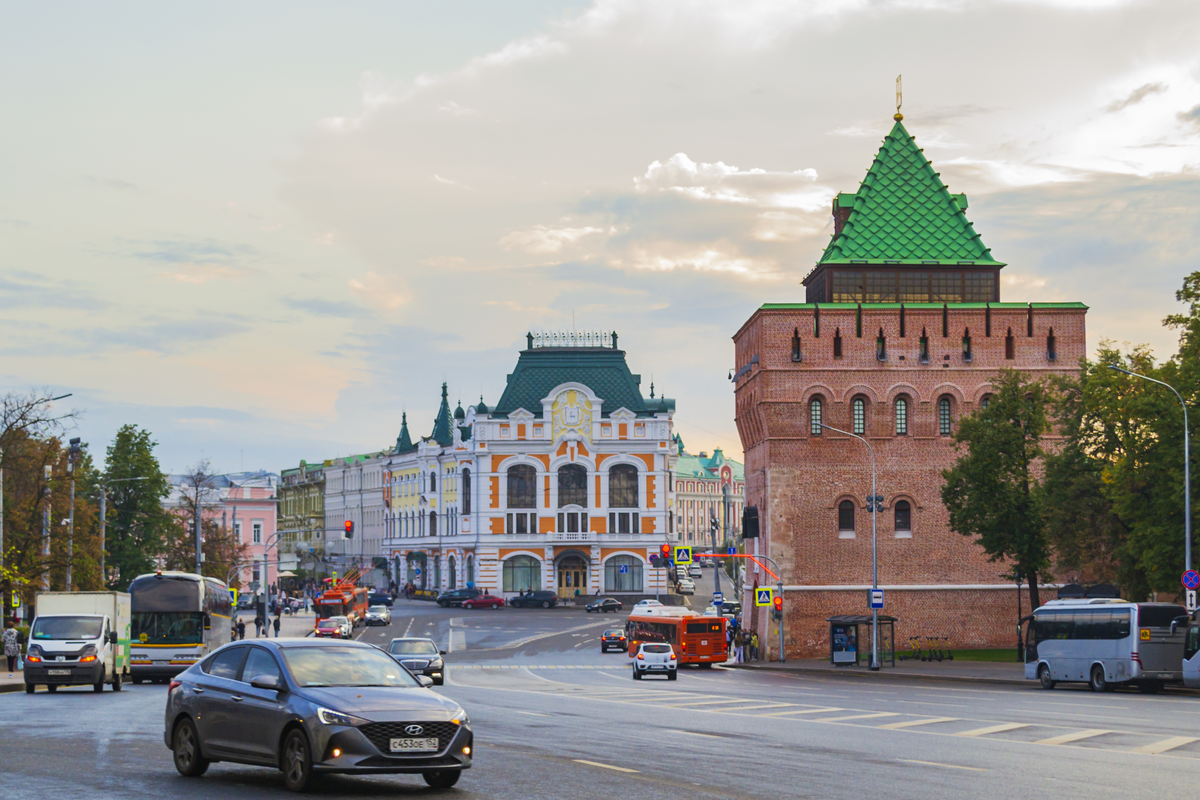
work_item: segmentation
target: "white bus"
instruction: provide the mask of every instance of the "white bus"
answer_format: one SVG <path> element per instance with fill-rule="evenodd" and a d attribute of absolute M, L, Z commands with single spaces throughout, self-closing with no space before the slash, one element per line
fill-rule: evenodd
<path fill-rule="evenodd" d="M 1194 612 L 1182 627 L 1186 632 L 1183 671 L 1183 683 L 1189 688 L 1200 688 L 1200 615 Z"/>
<path fill-rule="evenodd" d="M 1095 692 L 1109 691 L 1119 683 L 1133 684 L 1146 693 L 1157 692 L 1164 683 L 1182 681 L 1185 630 L 1175 631 L 1172 623 L 1187 613 L 1181 606 L 1165 603 L 1134 603 L 1118 599 L 1072 599 L 1050 601 L 1022 621 L 1028 623 L 1025 640 L 1025 678 L 1040 681 L 1043 688 L 1051 689 L 1060 681 L 1087 682 Z"/>
<path fill-rule="evenodd" d="M 132 616 L 131 647 L 131 679 L 136 685 L 145 680 L 166 681 L 231 640 L 232 610 L 228 587 L 219 580 L 190 573 L 161 571 L 137 577 L 129 586 Z"/>

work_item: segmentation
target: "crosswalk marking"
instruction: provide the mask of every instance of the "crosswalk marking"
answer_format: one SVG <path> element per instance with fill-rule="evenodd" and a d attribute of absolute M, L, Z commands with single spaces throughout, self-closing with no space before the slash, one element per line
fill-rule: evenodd
<path fill-rule="evenodd" d="M 845 710 L 837 707 L 823 707 L 817 708 L 794 710 L 755 715 L 761 717 L 782 717 L 790 715 L 794 715 L 818 713 L 830 713 Z"/>
<path fill-rule="evenodd" d="M 895 712 L 875 712 L 877 713 L 860 714 L 819 719 L 814 721 L 821 722 L 841 722 L 853 720 L 900 716 L 900 714 Z"/>
<path fill-rule="evenodd" d="M 690 701 L 681 703 L 673 701 L 663 704 L 667 707 L 676 708 L 680 708 L 707 705 L 726 704 L 731 703 L 744 702 L 735 698 L 724 698 L 722 699 L 715 699 L 694 701 Z"/>
<path fill-rule="evenodd" d="M 762 709 L 792 707 L 796 704 L 786 703 L 766 703 L 756 705 L 744 706 L 728 709 L 713 709 L 717 711 L 724 711 L 739 712 Z"/>
<path fill-rule="evenodd" d="M 881 725 L 876 727 L 883 729 L 891 729 L 893 730 L 938 723 L 956 721 L 958 718 L 940 717 L 918 719 Z"/>
<path fill-rule="evenodd" d="M 955 735 L 966 737 L 975 737 L 982 736 L 1028 727 L 1028 724 L 1018 723 L 1005 723 L 966 731 Z"/>
<path fill-rule="evenodd" d="M 1072 732 L 1049 738 L 1037 741 L 1036 744 L 1055 745 L 1059 745 L 1094 737 L 1109 733 L 1111 731 L 1100 729 L 1092 729 Z"/>
<path fill-rule="evenodd" d="M 1141 747 L 1135 748 L 1132 752 L 1144 754 L 1159 754 L 1199 740 L 1195 737 L 1176 736 L 1161 740 Z"/>

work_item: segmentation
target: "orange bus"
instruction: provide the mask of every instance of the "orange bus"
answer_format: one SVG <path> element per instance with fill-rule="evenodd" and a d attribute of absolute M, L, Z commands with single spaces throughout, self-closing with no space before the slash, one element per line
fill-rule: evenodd
<path fill-rule="evenodd" d="M 672 645 L 681 664 L 697 664 L 702 668 L 710 668 L 713 663 L 722 663 L 727 659 L 726 636 L 727 619 L 719 616 L 704 616 L 688 609 L 673 607 L 656 607 L 630 615 L 625 627 L 629 648 L 628 653 L 631 658 L 636 654 L 638 645 L 644 642 L 664 642 Z"/>
<path fill-rule="evenodd" d="M 351 623 L 352 627 L 357 627 L 365 618 L 368 605 L 368 588 L 362 587 L 340 585 L 334 588 L 327 589 L 314 599 L 314 606 L 316 617 L 314 624 L 319 623 L 323 619 L 336 616 L 347 616 Z"/>

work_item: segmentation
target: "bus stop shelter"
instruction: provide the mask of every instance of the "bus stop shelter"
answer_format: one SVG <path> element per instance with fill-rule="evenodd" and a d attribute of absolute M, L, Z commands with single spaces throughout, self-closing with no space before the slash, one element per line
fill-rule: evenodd
<path fill-rule="evenodd" d="M 863 664 L 870 665 L 872 615 L 838 615 L 826 619 L 830 624 L 830 660 L 834 666 L 849 666 Z M 880 629 L 879 660 L 881 665 L 885 663 L 895 666 L 894 638 L 894 629 L 895 617 L 878 614 Z M 860 637 L 860 630 L 865 633 Z"/>

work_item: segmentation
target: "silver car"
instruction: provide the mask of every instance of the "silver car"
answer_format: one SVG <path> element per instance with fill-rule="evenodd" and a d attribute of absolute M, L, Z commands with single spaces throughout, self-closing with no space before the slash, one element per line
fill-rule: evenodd
<path fill-rule="evenodd" d="M 366 626 L 379 625 L 391 625 L 391 613 L 387 606 L 381 605 L 377 605 L 369 607 L 365 619 Z"/>
<path fill-rule="evenodd" d="M 456 702 L 427 690 L 428 680 L 414 677 L 389 655 L 370 645 L 352 641 L 305 639 L 230 643 L 180 674 L 170 684 L 166 703 L 164 741 L 173 754 L 175 767 L 185 777 L 200 777 L 213 761 L 226 761 L 281 769 L 286 788 L 302 791 L 314 775 L 329 773 L 419 773 L 432 788 L 450 788 L 472 764 L 473 735 L 466 712 Z"/>

